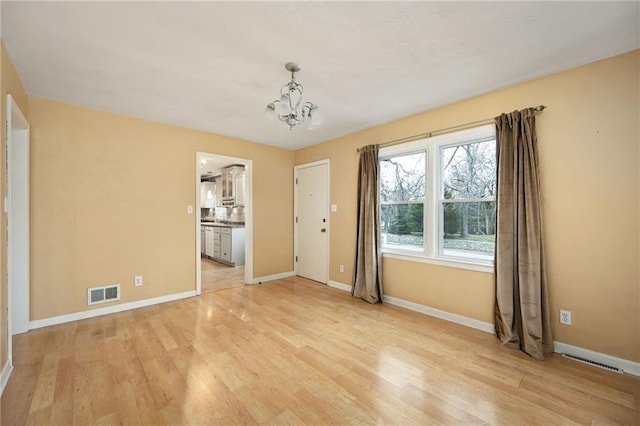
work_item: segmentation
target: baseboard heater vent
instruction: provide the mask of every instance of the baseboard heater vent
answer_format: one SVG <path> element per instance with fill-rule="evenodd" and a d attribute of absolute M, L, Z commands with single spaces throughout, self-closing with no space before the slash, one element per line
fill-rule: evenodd
<path fill-rule="evenodd" d="M 591 360 L 577 356 L 564 353 L 560 353 L 562 357 L 570 359 L 590 365 L 598 367 L 603 369 L 621 374 L 623 374 L 623 370 L 617 367 L 612 366 L 602 363 Z"/>
<path fill-rule="evenodd" d="M 88 305 L 91 305 L 120 300 L 120 285 L 118 284 L 112 285 L 99 287 L 87 288 Z"/>

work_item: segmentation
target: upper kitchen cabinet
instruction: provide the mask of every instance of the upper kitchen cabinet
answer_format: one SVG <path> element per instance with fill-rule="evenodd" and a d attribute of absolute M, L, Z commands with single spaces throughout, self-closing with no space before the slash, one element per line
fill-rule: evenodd
<path fill-rule="evenodd" d="M 232 166 L 222 170 L 221 182 L 222 184 L 222 204 L 225 206 L 240 206 L 244 205 L 244 167 L 240 166 Z"/>
<path fill-rule="evenodd" d="M 206 182 L 201 182 L 200 187 L 200 208 L 212 208 L 216 206 L 216 184 L 213 182 L 204 181 Z"/>
<path fill-rule="evenodd" d="M 245 173 L 243 169 L 242 172 L 236 174 L 234 178 L 235 180 L 235 206 L 245 206 Z"/>
<path fill-rule="evenodd" d="M 216 200 L 215 207 L 221 207 L 223 206 L 222 201 L 223 197 L 222 196 L 222 178 L 221 176 L 217 176 L 216 178 L 215 176 L 216 190 Z"/>

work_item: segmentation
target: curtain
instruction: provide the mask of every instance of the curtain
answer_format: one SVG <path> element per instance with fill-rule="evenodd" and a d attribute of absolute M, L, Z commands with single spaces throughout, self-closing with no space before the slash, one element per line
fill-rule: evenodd
<path fill-rule="evenodd" d="M 360 298 L 370 303 L 382 303 L 382 288 L 380 234 L 380 207 L 378 195 L 379 177 L 379 171 L 378 157 L 379 145 L 370 145 L 360 149 L 360 157 L 358 175 L 357 230 L 355 268 L 352 289 L 352 296 Z"/>
<path fill-rule="evenodd" d="M 530 108 L 496 117 L 497 191 L 496 207 L 497 213 L 495 263 L 495 303 L 494 310 L 496 334 L 503 345 L 520 349 L 534 358 L 542 359 L 553 350 L 548 301 L 548 292 L 544 259 L 538 172 L 538 159 L 534 109 Z"/>

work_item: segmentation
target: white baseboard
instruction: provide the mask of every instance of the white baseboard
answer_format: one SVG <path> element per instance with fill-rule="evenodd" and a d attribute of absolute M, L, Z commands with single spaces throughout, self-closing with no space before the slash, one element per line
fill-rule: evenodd
<path fill-rule="evenodd" d="M 619 368 L 625 373 L 640 377 L 640 363 L 616 357 L 606 354 L 556 341 L 554 341 L 554 351 L 557 353 L 562 353 L 575 356 Z"/>
<path fill-rule="evenodd" d="M 494 326 L 493 324 L 452 313 L 416 303 L 389 296 L 383 295 L 383 302 L 401 307 L 455 323 L 489 333 L 494 333 Z"/>
<path fill-rule="evenodd" d="M 13 367 L 11 363 L 7 360 L 0 374 L 0 395 L 1 397 L 3 393 L 11 375 L 13 370 Z"/>
<path fill-rule="evenodd" d="M 427 306 L 388 296 L 383 296 L 384 302 L 452 322 L 492 334 L 496 333 L 493 324 L 466 317 L 461 315 L 451 313 Z M 620 358 L 610 355 L 556 341 L 554 341 L 554 351 L 557 353 L 563 353 L 580 357 L 604 364 L 619 368 L 626 373 L 636 376 L 640 376 L 640 363 Z"/>
<path fill-rule="evenodd" d="M 257 277 L 253 278 L 250 284 L 259 284 L 270 281 L 291 277 L 296 275 L 296 271 L 290 271 L 288 272 L 280 273 L 261 277 Z"/>
<path fill-rule="evenodd" d="M 134 309 L 158 304 L 187 298 L 196 296 L 195 290 L 186 292 L 173 294 L 132 302 L 126 303 L 69 314 L 32 321 L 30 323 L 30 329 L 35 329 L 69 322 L 91 318 Z"/>
<path fill-rule="evenodd" d="M 335 281 L 331 280 L 329 280 L 327 285 L 329 286 L 340 290 L 345 291 L 350 293 L 352 288 L 352 286 Z"/>

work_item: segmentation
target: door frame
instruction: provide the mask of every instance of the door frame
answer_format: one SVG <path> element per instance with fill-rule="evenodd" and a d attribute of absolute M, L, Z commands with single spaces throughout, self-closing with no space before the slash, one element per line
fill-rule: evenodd
<path fill-rule="evenodd" d="M 326 251 L 326 263 L 325 267 L 326 277 L 326 282 L 323 284 L 328 284 L 330 280 L 330 243 L 331 229 L 330 208 L 331 198 L 330 173 L 331 169 L 330 164 L 330 159 L 325 159 L 294 166 L 294 175 L 293 179 L 294 191 L 294 254 L 293 261 L 295 274 L 297 275 L 298 271 L 298 263 L 296 259 L 298 255 L 298 226 L 297 222 L 298 210 L 298 187 L 297 182 L 299 170 L 311 167 L 322 165 L 326 165 L 326 177 L 325 181 L 327 189 L 327 203 L 325 207 L 326 211 L 325 215 L 327 219 L 326 228 L 327 226 Z"/>
<path fill-rule="evenodd" d="M 195 222 L 196 238 L 195 256 L 196 266 L 196 283 L 195 287 L 197 296 L 201 294 L 202 281 L 201 260 L 201 228 L 200 187 L 201 177 L 200 165 L 202 160 L 213 159 L 222 159 L 226 161 L 230 164 L 240 164 L 245 166 L 245 204 L 244 208 L 245 218 L 245 263 L 244 280 L 246 284 L 253 284 L 253 177 L 253 160 L 244 158 L 227 156 L 210 152 L 203 152 L 197 151 L 195 161 L 195 187 L 196 199 L 195 206 L 196 218 Z"/>
<path fill-rule="evenodd" d="M 12 369 L 12 335 L 29 331 L 30 308 L 29 291 L 30 284 L 29 269 L 30 262 L 29 253 L 29 150 L 30 128 L 27 120 L 12 96 L 7 94 L 6 131 L 6 168 L 7 190 L 4 209 L 7 219 L 7 239 L 6 243 L 7 255 L 7 359 L 8 367 Z M 13 173 L 21 173 L 22 180 L 12 178 Z M 24 282 L 16 283 L 16 275 L 23 277 Z M 15 314 L 17 321 L 13 321 Z"/>

